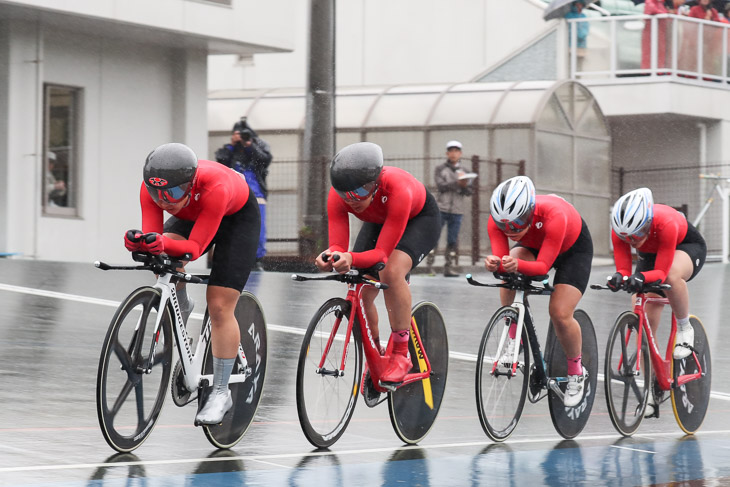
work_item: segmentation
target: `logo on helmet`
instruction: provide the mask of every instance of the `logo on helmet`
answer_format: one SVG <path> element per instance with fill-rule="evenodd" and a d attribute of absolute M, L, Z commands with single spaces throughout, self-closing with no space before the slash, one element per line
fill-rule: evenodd
<path fill-rule="evenodd" d="M 156 187 L 162 187 L 167 185 L 168 181 L 162 178 L 156 177 L 152 177 L 148 179 L 148 180 L 150 184 Z"/>

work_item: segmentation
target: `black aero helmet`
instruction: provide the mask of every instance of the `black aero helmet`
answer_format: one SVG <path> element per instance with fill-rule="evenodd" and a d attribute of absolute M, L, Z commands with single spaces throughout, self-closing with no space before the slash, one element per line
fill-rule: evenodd
<path fill-rule="evenodd" d="M 198 165 L 197 155 L 187 146 L 179 143 L 169 143 L 160 146 L 155 149 L 147 156 L 143 171 L 144 183 L 150 195 L 155 202 L 179 203 L 190 194 Z"/>
<path fill-rule="evenodd" d="M 368 142 L 361 142 L 346 146 L 335 155 L 330 166 L 330 177 L 332 186 L 342 198 L 352 200 L 364 200 L 376 192 L 378 185 L 378 181 L 383 165 L 383 155 L 381 147 L 376 144 Z"/>

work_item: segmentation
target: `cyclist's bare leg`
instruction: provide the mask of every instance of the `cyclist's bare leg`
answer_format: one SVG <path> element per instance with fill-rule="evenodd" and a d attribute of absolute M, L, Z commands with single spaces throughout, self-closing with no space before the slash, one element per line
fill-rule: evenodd
<path fill-rule="evenodd" d="M 228 387 L 228 383 L 236 358 L 240 341 L 240 333 L 237 321 L 234 314 L 240 293 L 235 289 L 218 286 L 208 285 L 206 292 L 206 296 L 211 323 L 211 343 L 213 359 L 213 388 L 205 403 L 196 416 L 195 424 L 216 424 L 221 422 L 226 412 L 231 408 L 233 404 Z"/>
<path fill-rule="evenodd" d="M 211 319 L 212 331 L 211 341 L 213 356 L 224 359 L 235 358 L 238 352 L 238 348 L 240 341 L 240 333 L 238 323 L 235 317 L 234 313 L 240 294 L 236 289 L 218 286 L 208 285 L 206 293 L 206 298 L 208 307 L 208 311 Z"/>
<path fill-rule="evenodd" d="M 665 282 L 673 287 L 664 291 L 670 303 L 671 308 L 678 319 L 689 316 L 689 295 L 687 285 L 687 280 L 691 277 L 693 270 L 692 262 L 688 254 L 681 250 L 676 250 L 673 262 Z M 654 303 L 647 303 L 646 308 L 647 315 L 653 333 L 656 334 L 659 323 L 663 305 Z M 651 296 L 659 296 L 652 293 Z"/>
<path fill-rule="evenodd" d="M 549 312 L 556 335 L 564 350 L 567 358 L 577 357 L 581 355 L 582 341 L 581 329 L 580 326 L 573 316 L 576 307 L 582 296 L 581 291 L 569 284 L 556 284 L 550 298 L 549 308 Z"/>
<path fill-rule="evenodd" d="M 412 266 L 412 261 L 409 255 L 402 251 L 396 249 L 391 254 L 385 267 L 380 273 L 380 279 L 390 287 L 383 292 L 392 332 L 393 346 L 389 365 L 381 377 L 381 383 L 401 383 L 411 367 L 411 361 L 408 357 L 408 343 L 411 315 L 411 304 L 412 300 L 409 286 L 405 279 Z"/>

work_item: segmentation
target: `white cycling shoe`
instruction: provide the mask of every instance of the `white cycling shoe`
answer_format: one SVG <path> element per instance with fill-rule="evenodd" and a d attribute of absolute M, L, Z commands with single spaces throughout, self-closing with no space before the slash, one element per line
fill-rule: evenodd
<path fill-rule="evenodd" d="M 195 425 L 215 425 L 221 423 L 225 415 L 232 407 L 233 403 L 230 390 L 227 390 L 227 395 L 213 393 L 208 397 L 205 404 L 195 417 Z"/>
<path fill-rule="evenodd" d="M 692 352 L 691 348 L 694 342 L 694 328 L 689 324 L 685 329 L 677 329 L 675 341 L 675 346 L 673 352 L 673 358 L 678 360 L 688 357 Z"/>
<path fill-rule="evenodd" d="M 582 401 L 585 389 L 585 383 L 587 376 L 587 371 L 584 366 L 583 369 L 582 374 L 578 375 L 569 375 L 566 389 L 564 395 L 563 402 L 565 407 L 575 407 Z"/>

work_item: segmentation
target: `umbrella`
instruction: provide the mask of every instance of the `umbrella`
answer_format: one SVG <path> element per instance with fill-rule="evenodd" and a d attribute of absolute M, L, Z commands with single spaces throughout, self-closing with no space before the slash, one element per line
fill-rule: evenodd
<path fill-rule="evenodd" d="M 543 15 L 543 20 L 550 20 L 564 17 L 570 10 L 572 4 L 576 1 L 581 1 L 586 7 L 597 0 L 553 0 L 545 9 Z"/>

